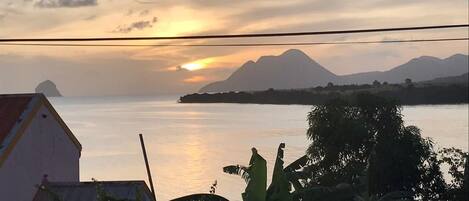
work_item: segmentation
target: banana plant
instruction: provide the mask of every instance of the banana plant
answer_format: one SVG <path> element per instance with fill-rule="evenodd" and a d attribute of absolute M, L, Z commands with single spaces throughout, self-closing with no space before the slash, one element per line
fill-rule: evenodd
<path fill-rule="evenodd" d="M 260 156 L 255 148 L 252 149 L 252 156 L 248 167 L 240 165 L 233 165 L 224 167 L 223 170 L 226 173 L 239 175 L 246 181 L 247 185 L 245 192 L 242 195 L 244 201 L 293 201 L 293 191 L 305 188 L 305 184 L 303 181 L 307 180 L 307 175 L 301 170 L 306 166 L 308 159 L 306 155 L 298 159 L 286 167 L 284 169 L 284 159 L 283 161 L 285 144 L 281 143 L 278 148 L 272 177 L 272 181 L 267 190 L 266 189 L 267 174 L 266 171 L 266 161 Z"/>
<path fill-rule="evenodd" d="M 225 173 L 232 174 L 240 175 L 244 179 L 247 184 L 247 186 L 244 193 L 242 193 L 242 197 L 243 201 L 266 201 L 266 193 L 267 173 L 266 160 L 260 155 L 258 153 L 256 148 L 252 148 L 252 155 L 248 167 L 239 165 L 233 165 L 224 167 L 223 170 Z"/>
<path fill-rule="evenodd" d="M 285 173 L 283 168 L 284 160 L 283 162 L 285 144 L 281 143 L 278 148 L 278 150 L 276 160 L 274 167 L 272 178 L 272 182 L 267 190 L 267 195 L 266 200 L 271 201 L 292 201 L 292 197 L 290 193 L 291 189 L 291 186 L 286 174 Z"/>

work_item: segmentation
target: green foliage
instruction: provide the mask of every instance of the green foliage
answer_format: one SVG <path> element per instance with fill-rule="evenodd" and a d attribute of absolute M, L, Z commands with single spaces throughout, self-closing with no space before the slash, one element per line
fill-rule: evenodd
<path fill-rule="evenodd" d="M 370 193 L 382 196 L 388 192 L 399 191 L 411 191 L 416 193 L 417 189 L 426 188 L 427 183 L 423 183 L 422 178 L 427 170 L 427 167 L 424 162 L 432 153 L 432 146 L 430 141 L 423 139 L 420 135 L 419 129 L 413 126 L 409 126 L 396 131 L 393 133 L 385 133 L 377 136 L 376 144 L 373 155 L 370 159 L 370 165 L 369 169 L 371 188 Z M 435 176 L 441 177 L 441 172 L 437 172 Z M 389 174 L 390 171 L 394 174 Z"/>
<path fill-rule="evenodd" d="M 285 172 L 283 167 L 284 163 L 283 159 L 284 153 L 285 144 L 281 143 L 278 148 L 278 150 L 275 164 L 273 172 L 272 181 L 268 189 L 267 190 L 267 196 L 266 200 L 271 201 L 291 201 L 292 197 L 290 193 L 291 187 L 290 183 Z"/>
<path fill-rule="evenodd" d="M 359 182 L 360 174 L 368 170 L 368 193 L 370 197 L 382 197 L 389 193 L 398 191 L 411 192 L 416 196 L 425 197 L 431 197 L 444 187 L 441 172 L 436 162 L 431 140 L 421 137 L 419 129 L 413 126 L 404 126 L 401 113 L 401 107 L 394 101 L 367 94 L 361 94 L 349 101 L 337 99 L 316 107 L 308 114 L 309 127 L 307 135 L 312 142 L 307 151 L 311 161 L 309 170 L 311 175 L 310 186 L 334 186 L 344 182 L 356 186 Z"/>
<path fill-rule="evenodd" d="M 292 186 L 294 190 L 300 190 L 305 188 L 307 183 L 306 181 L 309 179 L 309 175 L 306 169 L 309 159 L 306 154 L 304 155 L 286 167 L 284 169 L 284 173 Z"/>
<path fill-rule="evenodd" d="M 469 154 L 466 154 L 465 161 L 466 161 L 465 164 L 464 175 L 463 190 L 463 194 L 466 195 L 467 200 L 469 200 L 468 195 L 469 197 Z"/>
<path fill-rule="evenodd" d="M 459 149 L 453 148 L 444 148 L 439 152 L 440 160 L 437 162 L 440 164 L 445 164 L 449 165 L 449 170 L 448 172 L 451 177 L 451 181 L 447 186 L 445 191 L 441 193 L 441 198 L 445 200 L 465 201 L 469 199 L 469 187 L 467 186 L 469 181 L 469 161 L 468 163 L 469 154 Z"/>
<path fill-rule="evenodd" d="M 224 167 L 223 170 L 225 173 L 241 175 L 243 179 L 245 179 L 247 186 L 244 193 L 242 195 L 243 201 L 265 201 L 266 197 L 267 170 L 266 163 L 265 159 L 261 156 L 260 156 L 254 147 L 252 150 L 252 155 L 249 163 L 249 167 L 239 166 L 241 165 L 230 166 Z"/>
<path fill-rule="evenodd" d="M 441 163 L 445 163 L 449 165 L 449 172 L 447 172 L 451 175 L 452 179 L 450 183 L 450 187 L 455 188 L 459 188 L 463 186 L 464 178 L 465 160 L 468 156 L 468 153 L 456 148 L 445 148 L 440 151 L 439 152 L 441 158 L 440 161 Z"/>
<path fill-rule="evenodd" d="M 316 107 L 308 114 L 309 126 L 307 133 L 308 139 L 314 142 L 308 148 L 307 152 L 313 164 L 311 167 L 312 181 L 313 184 L 323 186 L 332 186 L 342 182 L 352 183 L 352 178 L 356 178 L 361 171 L 365 168 L 368 156 L 372 146 L 372 141 L 373 135 L 369 131 L 363 121 L 361 116 L 356 115 L 358 112 L 357 108 L 347 105 L 347 102 L 340 100 L 334 100 L 324 105 L 320 105 Z"/>
<path fill-rule="evenodd" d="M 209 193 L 211 194 L 215 194 L 216 192 L 217 184 L 217 180 L 215 180 L 213 184 L 210 186 L 210 190 Z"/>
<path fill-rule="evenodd" d="M 468 84 L 441 85 L 416 83 L 414 84 L 392 84 L 384 83 L 380 86 L 367 84 L 361 85 L 347 85 L 323 87 L 319 86 L 314 88 L 305 89 L 271 90 L 248 92 L 228 92 L 214 93 L 190 94 L 180 97 L 179 102 L 184 103 L 247 103 L 270 104 L 291 104 L 314 105 L 322 105 L 334 99 L 339 98 L 350 100 L 354 99 L 362 93 L 367 92 L 385 98 L 391 98 L 399 100 L 399 102 L 406 105 L 429 104 L 456 104 L 469 102 L 469 91 Z"/>

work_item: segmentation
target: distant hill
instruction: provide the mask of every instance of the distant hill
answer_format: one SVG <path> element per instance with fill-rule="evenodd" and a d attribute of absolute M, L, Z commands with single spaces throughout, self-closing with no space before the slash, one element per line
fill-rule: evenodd
<path fill-rule="evenodd" d="M 380 72 L 371 72 L 347 75 L 341 77 L 340 84 L 359 84 L 370 83 L 376 80 L 381 82 L 398 83 L 402 83 L 406 78 L 410 78 L 415 82 L 430 80 L 441 77 L 456 76 L 468 72 L 468 55 L 456 54 L 444 59 L 428 56 L 424 56 L 412 59 L 406 63 L 391 69 L 391 70 Z"/>
<path fill-rule="evenodd" d="M 224 81 L 216 82 L 210 84 L 200 89 L 200 92 L 240 91 L 265 90 L 270 88 L 281 89 L 301 88 L 318 85 L 324 85 L 329 82 L 338 80 L 338 76 L 334 74 L 313 60 L 300 50 L 291 49 L 278 56 L 264 56 L 259 58 L 256 62 L 248 61 L 232 74 L 229 78 Z"/>
<path fill-rule="evenodd" d="M 421 82 L 421 83 L 426 84 L 457 84 L 468 83 L 469 81 L 469 73 L 465 73 L 463 74 L 458 76 L 442 77 L 426 81 Z"/>
<path fill-rule="evenodd" d="M 429 80 L 440 77 L 455 76 L 468 72 L 468 55 L 457 54 L 445 59 L 440 59 L 435 57 L 425 56 L 413 59 L 406 63 L 386 71 L 382 71 L 369 72 L 340 76 L 336 75 L 325 68 L 301 51 L 296 49 L 291 49 L 278 56 L 264 56 L 260 58 L 255 62 L 249 61 L 243 65 L 237 70 L 226 80 L 212 83 L 201 88 L 199 92 L 247 91 L 254 91 L 265 90 L 270 88 L 279 89 L 291 89 L 306 88 L 324 85 L 330 82 L 337 84 L 359 84 L 372 83 L 375 79 L 381 82 L 396 83 L 402 83 L 406 78 L 410 78 L 414 82 Z"/>
<path fill-rule="evenodd" d="M 48 80 L 42 82 L 35 88 L 35 92 L 38 93 L 43 93 L 45 96 L 50 97 L 59 97 L 63 96 L 61 94 L 54 83 L 52 81 Z"/>

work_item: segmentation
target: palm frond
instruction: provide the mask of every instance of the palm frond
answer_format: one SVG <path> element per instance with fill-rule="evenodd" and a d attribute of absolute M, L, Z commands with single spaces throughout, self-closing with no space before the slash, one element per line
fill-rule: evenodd
<path fill-rule="evenodd" d="M 291 171 L 298 170 L 307 165 L 307 163 L 309 159 L 307 155 L 305 155 L 301 157 L 290 164 L 286 167 L 283 169 L 286 171 Z"/>
<path fill-rule="evenodd" d="M 242 177 L 245 181 L 247 183 L 249 182 L 250 178 L 249 172 L 247 167 L 239 165 L 229 165 L 231 166 L 226 166 L 223 168 L 223 172 L 230 174 L 238 175 Z"/>
<path fill-rule="evenodd" d="M 307 155 L 304 155 L 304 156 L 298 159 L 290 164 L 286 167 L 284 169 L 285 174 L 290 183 L 291 183 L 296 190 L 302 189 L 304 187 L 301 181 L 309 176 L 308 175 L 308 174 L 302 170 L 303 167 L 307 165 L 308 159 Z"/>

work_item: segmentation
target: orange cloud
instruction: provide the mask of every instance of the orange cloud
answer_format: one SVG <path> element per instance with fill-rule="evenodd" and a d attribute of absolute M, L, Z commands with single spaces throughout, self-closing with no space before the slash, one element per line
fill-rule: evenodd
<path fill-rule="evenodd" d="M 189 78 L 183 80 L 184 82 L 191 83 L 195 83 L 207 81 L 209 80 L 207 78 L 203 76 L 200 76 L 196 75 L 198 76 L 193 76 Z"/>

